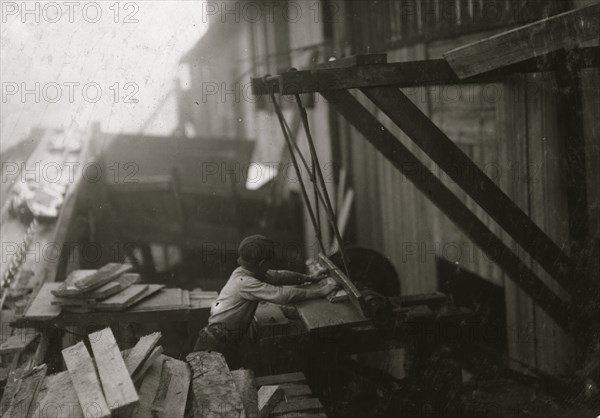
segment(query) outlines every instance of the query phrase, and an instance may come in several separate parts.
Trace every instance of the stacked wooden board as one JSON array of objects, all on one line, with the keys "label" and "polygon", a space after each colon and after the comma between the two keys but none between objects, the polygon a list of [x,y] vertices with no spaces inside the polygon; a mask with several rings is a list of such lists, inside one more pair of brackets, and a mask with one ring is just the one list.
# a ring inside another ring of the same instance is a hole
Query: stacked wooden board
[{"label": "stacked wooden board", "polygon": [[140,278],[138,274],[130,273],[132,265],[117,263],[110,263],[97,270],[75,270],[62,282],[44,283],[24,315],[27,318],[47,320],[54,319],[63,311],[79,313],[94,312],[106,312],[123,311],[155,294],[165,286],[157,285],[138,284]]},{"label": "stacked wooden board", "polygon": [[6,416],[49,416],[81,418],[86,417],[168,417],[179,418],[184,416],[186,408],[191,376],[187,363],[163,355],[161,347],[157,345],[161,333],[151,334],[141,338],[133,348],[120,352],[111,329],[107,328],[89,335],[87,344],[80,342],[62,351],[67,370],[54,375],[46,376],[46,365],[39,366],[21,377],[16,391],[6,406]]},{"label": "stacked wooden board", "polygon": [[59,306],[68,311],[76,312],[99,311],[119,311],[127,308],[158,291],[165,286],[157,285],[136,284],[140,278],[138,274],[128,273],[133,266],[126,264],[110,263],[97,270],[74,270],[65,281],[49,292],[55,297],[49,302],[53,305]]},{"label": "stacked wooden board", "polygon": [[260,377],[255,379],[252,371],[243,369],[230,371],[224,358],[219,352],[194,352],[187,356],[187,360],[192,370],[193,413],[195,418],[222,416],[259,418],[274,417],[326,417],[323,406],[319,400],[314,397],[303,373],[294,373],[282,375]]}]

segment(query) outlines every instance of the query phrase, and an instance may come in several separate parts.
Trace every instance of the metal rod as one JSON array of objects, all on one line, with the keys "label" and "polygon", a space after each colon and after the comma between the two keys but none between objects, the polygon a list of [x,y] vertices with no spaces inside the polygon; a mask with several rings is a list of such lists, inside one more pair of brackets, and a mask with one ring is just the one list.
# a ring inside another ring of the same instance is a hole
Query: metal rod
[{"label": "metal rod", "polygon": [[350,278],[350,274],[341,236],[337,224],[335,213],[333,211],[330,199],[324,180],[318,157],[310,129],[307,112],[302,103],[302,101],[299,95],[295,95],[296,101],[299,109],[311,154],[312,157],[316,163],[316,174],[325,198],[325,206],[335,237],[338,242],[339,248],[346,275]]},{"label": "metal rod", "polygon": [[306,188],[302,179],[301,174],[292,144],[292,141],[287,132],[286,127],[285,119],[275,98],[274,94],[271,94],[271,98],[273,102],[276,113],[284,135],[285,140],[291,155],[292,162],[299,180],[301,191],[307,207],[311,221],[312,221],[320,248],[324,251],[324,246],[320,234],[320,229],[318,225],[311,205],[309,199]]}]

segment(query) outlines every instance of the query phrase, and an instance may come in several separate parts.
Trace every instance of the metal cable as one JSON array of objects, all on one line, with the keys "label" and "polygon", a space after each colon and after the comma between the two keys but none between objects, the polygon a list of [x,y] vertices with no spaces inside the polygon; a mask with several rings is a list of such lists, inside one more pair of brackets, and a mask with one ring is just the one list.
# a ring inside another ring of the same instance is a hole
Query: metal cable
[{"label": "metal cable", "polygon": [[317,240],[322,251],[324,252],[325,248],[322,241],[320,227],[317,223],[313,209],[309,199],[305,184],[302,179],[296,156],[294,152],[293,142],[288,133],[288,127],[278,102],[277,102],[273,92],[270,93],[270,94],[285,140],[289,150],[293,165],[295,169],[300,185],[303,197],[308,210],[311,221],[315,230]]},{"label": "metal cable", "polygon": [[311,155],[316,164],[315,163],[317,177],[325,198],[325,207],[337,241],[338,241],[339,249],[346,274],[350,278],[347,260],[341,236],[338,228],[335,214],[332,207],[331,202],[324,180],[317,153],[314,144],[309,124],[307,112],[303,105],[299,94],[295,94],[295,97],[301,117]]}]

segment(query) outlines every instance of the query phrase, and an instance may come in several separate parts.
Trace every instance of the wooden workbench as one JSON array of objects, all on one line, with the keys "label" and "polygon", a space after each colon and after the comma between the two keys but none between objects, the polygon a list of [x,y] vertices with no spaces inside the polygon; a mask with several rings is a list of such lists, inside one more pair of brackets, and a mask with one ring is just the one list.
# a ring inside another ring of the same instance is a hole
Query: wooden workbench
[{"label": "wooden workbench", "polygon": [[[126,323],[158,323],[186,321],[193,317],[197,321],[205,316],[208,320],[211,304],[217,296],[216,292],[202,292],[204,297],[197,297],[199,292],[195,293],[196,297],[190,298],[190,291],[170,288],[161,290],[152,296],[123,311],[109,312],[104,311],[80,313],[56,310],[56,305],[52,305],[46,301],[41,301],[42,306],[36,310],[36,303],[39,295],[24,316],[16,320],[16,325],[20,327],[25,326],[42,326],[46,325],[67,326],[106,325],[117,322]],[[47,308],[47,313],[41,308]]]}]

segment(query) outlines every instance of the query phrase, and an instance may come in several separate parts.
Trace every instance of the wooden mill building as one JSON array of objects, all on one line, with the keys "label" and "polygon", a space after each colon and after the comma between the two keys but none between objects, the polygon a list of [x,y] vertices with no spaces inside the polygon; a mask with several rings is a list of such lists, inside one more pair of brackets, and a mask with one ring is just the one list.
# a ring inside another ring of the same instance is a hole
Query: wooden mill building
[{"label": "wooden mill building", "polygon": [[[184,119],[198,130],[228,130],[258,142],[253,161],[290,164],[269,96],[254,96],[248,93],[248,77],[282,73],[292,66],[301,70],[315,68],[319,63],[356,54],[386,53],[388,62],[436,60],[452,49],[540,19],[594,3],[590,1],[530,0],[526,1],[432,0],[398,1],[326,1],[295,3],[272,10],[265,2],[260,18],[242,1],[230,6],[231,14],[211,10],[209,31],[183,60],[189,64],[190,80],[182,104]],[[453,84],[443,80],[402,88],[403,93],[463,151],[559,249],[584,265],[598,287],[598,237],[600,225],[598,177],[599,143],[599,76],[597,67],[572,72],[545,70],[541,63],[538,71],[500,75],[483,82]],[[303,95],[330,192],[342,196],[350,188],[355,196],[345,237],[346,243],[372,248],[386,255],[398,271],[402,294],[424,293],[447,288],[449,282],[462,282],[465,304],[487,306],[489,324],[503,331],[490,337],[492,344],[501,347],[515,369],[531,367],[555,375],[569,374],[574,368],[575,350],[572,339],[527,296],[488,255],[368,142],[318,94]],[[358,94],[359,98],[426,166],[429,171],[453,192],[489,229],[518,254],[551,289],[566,297],[566,293],[451,177],[416,146],[383,113]],[[292,96],[281,96],[282,107],[301,148],[305,142]],[[306,252],[315,251],[312,228],[306,219]],[[287,189],[297,190],[297,183],[278,175],[272,184],[284,183]],[[568,54],[558,60],[568,67],[571,58]],[[598,46],[596,38],[579,47]],[[457,161],[454,170],[461,173],[464,168]]]}]

